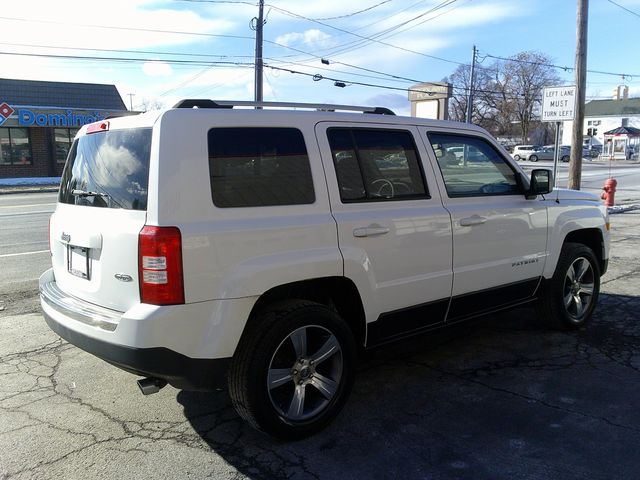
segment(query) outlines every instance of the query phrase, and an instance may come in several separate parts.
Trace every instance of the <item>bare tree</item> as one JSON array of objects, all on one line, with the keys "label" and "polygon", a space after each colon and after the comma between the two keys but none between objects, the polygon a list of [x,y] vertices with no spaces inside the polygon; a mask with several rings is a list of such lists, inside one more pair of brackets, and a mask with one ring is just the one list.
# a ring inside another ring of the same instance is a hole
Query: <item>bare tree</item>
[{"label": "bare tree", "polygon": [[[453,95],[449,103],[449,119],[462,122],[466,121],[466,116],[468,97],[470,86],[470,65],[459,65],[453,74],[443,79],[444,82],[448,82],[454,85],[454,90]],[[482,100],[474,102],[472,110],[472,122],[482,126],[487,129],[491,129],[493,112]],[[480,94],[485,89],[489,88],[488,82],[491,80],[483,70],[478,69],[475,74],[474,91],[476,96]]]},{"label": "bare tree", "polygon": [[153,110],[160,110],[164,108],[164,104],[158,100],[150,99],[145,97],[138,103],[137,107],[139,110],[145,112]]},{"label": "bare tree", "polygon": [[[498,60],[488,66],[478,65],[474,87],[474,103],[472,111],[473,123],[484,127],[495,135],[512,135],[517,131],[523,143],[527,143],[531,133],[539,127],[538,119],[542,97],[542,89],[546,86],[556,85],[562,82],[551,65],[551,58],[536,52],[522,52],[505,60]],[[469,83],[470,66],[462,65],[457,68],[452,75],[444,80],[454,84],[454,95],[450,102],[450,119],[465,121]]]},{"label": "bare tree", "polygon": [[509,95],[508,102],[519,124],[522,142],[526,143],[532,128],[537,126],[542,99],[542,89],[547,86],[557,85],[562,82],[555,69],[551,64],[551,59],[543,54],[535,52],[521,52],[504,62],[498,86],[504,89],[505,97]]}]

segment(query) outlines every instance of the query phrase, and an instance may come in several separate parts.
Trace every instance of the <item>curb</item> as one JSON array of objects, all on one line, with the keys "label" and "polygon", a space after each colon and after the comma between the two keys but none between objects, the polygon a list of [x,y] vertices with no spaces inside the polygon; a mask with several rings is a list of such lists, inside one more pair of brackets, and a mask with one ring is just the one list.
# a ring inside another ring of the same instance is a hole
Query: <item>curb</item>
[{"label": "curb", "polygon": [[59,185],[36,185],[32,186],[0,186],[0,195],[7,194],[34,193],[53,193],[59,191]]},{"label": "curb", "polygon": [[615,214],[624,213],[629,211],[640,210],[640,204],[630,204],[626,205],[617,205],[612,207],[608,207],[608,210],[607,208],[609,214]]}]

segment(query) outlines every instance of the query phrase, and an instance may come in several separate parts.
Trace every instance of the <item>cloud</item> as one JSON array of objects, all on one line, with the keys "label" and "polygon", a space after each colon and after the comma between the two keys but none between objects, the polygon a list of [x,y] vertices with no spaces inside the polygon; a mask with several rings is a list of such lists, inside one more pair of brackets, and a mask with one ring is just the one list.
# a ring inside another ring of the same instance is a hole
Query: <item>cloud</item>
[{"label": "cloud", "polygon": [[173,70],[171,66],[167,63],[162,61],[153,61],[149,62],[144,62],[142,69],[146,75],[154,77],[169,76],[173,74]]},{"label": "cloud", "polygon": [[304,44],[308,46],[321,47],[326,47],[330,46],[332,36],[325,33],[317,29],[311,29],[301,33],[297,32],[293,32],[278,36],[274,42],[288,46],[291,46],[297,44]]},{"label": "cloud", "polygon": [[386,107],[390,109],[398,115],[410,115],[411,107],[410,103],[406,94],[405,95],[399,94],[379,94],[381,95],[376,95],[365,100],[365,105],[369,106]]},{"label": "cloud", "polygon": [[[229,31],[234,25],[231,21],[224,19],[202,17],[194,11],[165,8],[152,8],[150,2],[143,0],[111,0],[104,7],[78,0],[66,0],[62,9],[59,2],[45,2],[37,0],[23,0],[4,4],[2,14],[5,19],[0,19],[4,38],[28,39],[25,44],[107,49],[136,49],[179,44],[188,44],[200,39],[202,34],[220,34]],[[192,35],[168,33],[172,31],[188,32]],[[137,31],[128,29],[146,29],[154,31]],[[20,20],[9,20],[15,18]]]}]

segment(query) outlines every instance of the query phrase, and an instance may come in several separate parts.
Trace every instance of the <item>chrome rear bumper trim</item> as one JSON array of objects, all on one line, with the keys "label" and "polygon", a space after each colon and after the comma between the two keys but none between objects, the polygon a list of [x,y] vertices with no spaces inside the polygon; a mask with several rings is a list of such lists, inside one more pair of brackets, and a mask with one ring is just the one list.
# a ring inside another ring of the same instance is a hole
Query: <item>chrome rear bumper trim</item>
[{"label": "chrome rear bumper trim", "polygon": [[58,312],[72,319],[91,326],[100,328],[107,331],[115,331],[116,328],[122,316],[122,312],[120,312],[95,305],[62,292],[57,286],[56,282],[49,282],[40,286],[40,294],[41,298],[45,303]]}]

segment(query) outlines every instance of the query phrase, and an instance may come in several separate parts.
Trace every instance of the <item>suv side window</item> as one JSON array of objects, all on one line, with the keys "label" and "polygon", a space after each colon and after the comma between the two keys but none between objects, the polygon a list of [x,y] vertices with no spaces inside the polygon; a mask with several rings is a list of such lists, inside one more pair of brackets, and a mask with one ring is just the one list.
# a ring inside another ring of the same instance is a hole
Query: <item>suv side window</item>
[{"label": "suv side window", "polygon": [[428,137],[431,144],[444,180],[448,197],[487,196],[520,194],[522,190],[515,171],[491,144],[479,137],[429,132]]},{"label": "suv side window", "polygon": [[222,208],[309,204],[316,202],[307,150],[302,133],[296,128],[239,128],[212,128],[208,133],[208,147],[212,197],[215,205]]},{"label": "suv side window", "polygon": [[407,131],[357,128],[330,128],[327,133],[337,177],[341,200],[346,203],[375,200],[428,198],[427,192],[418,156],[411,133]]}]

